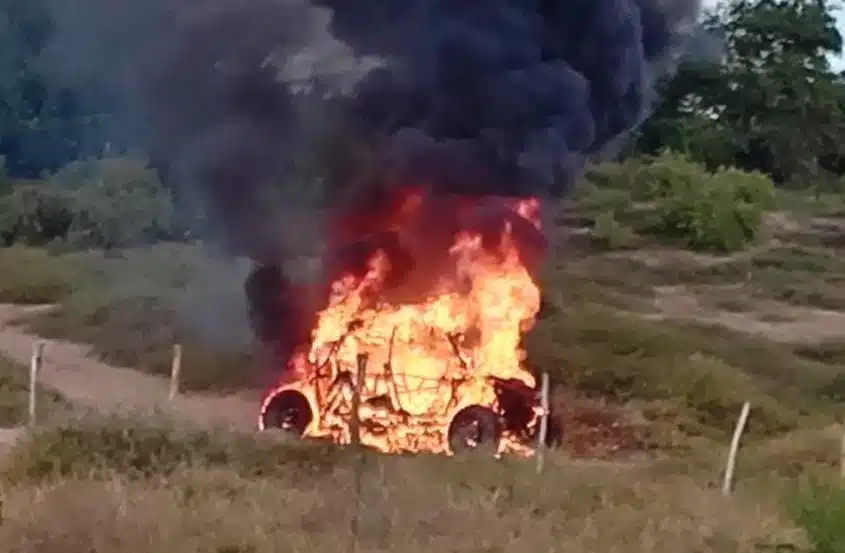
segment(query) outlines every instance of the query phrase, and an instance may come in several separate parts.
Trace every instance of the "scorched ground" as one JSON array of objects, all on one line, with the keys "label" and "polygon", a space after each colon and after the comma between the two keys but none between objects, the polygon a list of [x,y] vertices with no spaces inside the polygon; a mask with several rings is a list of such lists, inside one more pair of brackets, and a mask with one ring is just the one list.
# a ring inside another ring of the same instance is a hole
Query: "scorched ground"
[{"label": "scorched ground", "polygon": [[533,274],[547,246],[541,232],[539,204],[535,199],[492,197],[484,198],[426,194],[423,188],[398,188],[362,218],[359,211],[337,215],[323,264],[327,283],[321,306],[309,320],[311,327],[302,343],[291,342],[291,327],[284,325],[278,342],[294,343],[292,350],[275,356],[281,377],[267,392],[260,408],[259,429],[280,429],[301,436],[349,443],[356,379],[362,374],[359,414],[361,443],[387,453],[418,452],[448,454],[479,447],[500,453],[529,454],[540,414],[534,377],[526,366],[522,337],[531,328],[540,307],[540,292]]}]

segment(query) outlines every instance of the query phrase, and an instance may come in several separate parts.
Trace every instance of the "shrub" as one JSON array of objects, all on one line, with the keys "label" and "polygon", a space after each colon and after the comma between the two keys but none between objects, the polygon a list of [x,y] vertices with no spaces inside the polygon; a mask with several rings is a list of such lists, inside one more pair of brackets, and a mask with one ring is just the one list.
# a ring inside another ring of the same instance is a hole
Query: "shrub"
[{"label": "shrub", "polygon": [[649,164],[642,167],[637,176],[637,181],[650,187],[650,195],[655,200],[656,216],[652,226],[653,232],[671,239],[679,240],[692,249],[715,251],[730,251],[739,249],[759,238],[762,214],[774,206],[774,183],[762,173],[750,173],[728,168],[714,173],[708,173],[705,168],[681,156],[666,152]]},{"label": "shrub", "polygon": [[595,217],[593,228],[593,236],[600,245],[606,249],[614,250],[631,248],[635,243],[637,237],[633,230],[619,222],[612,211],[607,211]]},{"label": "shrub", "polygon": [[592,166],[587,170],[585,177],[586,181],[599,189],[624,191],[630,198],[639,201],[648,200],[649,187],[639,178],[640,172],[644,164],[644,159],[633,158],[621,163],[603,163]]},{"label": "shrub", "polygon": [[160,180],[156,172],[140,160],[129,158],[108,158],[99,160],[72,163],[42,182],[15,185],[6,195],[0,194],[0,242],[6,245],[13,244],[43,245],[59,241],[78,247],[125,247],[163,240],[180,239],[185,233],[177,223],[173,196]]},{"label": "shrub", "polygon": [[48,184],[53,190],[60,191],[72,216],[66,238],[69,242],[83,246],[126,247],[179,237],[180,233],[175,222],[175,209],[172,194],[161,182],[157,173],[142,161],[130,158],[109,158],[95,161],[73,163],[52,176]]},{"label": "shrub", "polygon": [[17,244],[37,246],[45,245],[55,240],[61,240],[65,238],[72,222],[71,208],[66,198],[57,191],[50,188],[44,183],[30,184],[32,183],[14,185],[9,193],[0,197],[0,245],[7,245]]}]

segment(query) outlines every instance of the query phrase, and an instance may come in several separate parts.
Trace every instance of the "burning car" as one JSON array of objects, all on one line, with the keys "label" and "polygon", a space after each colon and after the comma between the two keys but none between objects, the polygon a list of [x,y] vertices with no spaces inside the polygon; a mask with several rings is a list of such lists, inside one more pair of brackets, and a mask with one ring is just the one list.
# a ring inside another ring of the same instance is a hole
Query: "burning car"
[{"label": "burning car", "polygon": [[[541,411],[535,390],[522,380],[477,375],[468,367],[436,376],[421,375],[394,365],[389,353],[381,367],[369,370],[367,355],[358,356],[356,366],[346,365],[336,357],[329,357],[312,371],[309,377],[279,386],[267,395],[262,405],[259,426],[260,430],[279,429],[296,435],[327,438],[339,443],[349,443],[356,409],[359,420],[361,443],[387,453],[425,451],[431,453],[453,454],[478,448],[497,453],[512,452],[529,453]],[[461,366],[458,338],[442,337],[455,349],[455,358]],[[395,347],[393,333],[388,353]],[[361,378],[360,389],[356,389],[357,379]],[[356,405],[356,393],[361,404]]]},{"label": "burning car", "polygon": [[[541,241],[536,200],[524,199],[499,199],[497,203],[484,205],[459,198],[433,199],[406,194],[401,201],[392,202],[389,229],[383,222],[378,234],[370,232],[355,255],[332,255],[336,268],[329,270],[327,300],[312,319],[307,339],[286,357],[279,381],[270,387],[262,403],[258,424],[260,430],[280,429],[298,436],[328,439],[337,443],[349,443],[356,431],[362,444],[386,453],[423,452],[449,455],[480,447],[498,454],[511,452],[530,456],[541,413],[535,379],[525,365],[522,337],[534,322],[540,306],[540,291],[530,271]],[[447,209],[460,224],[448,229],[431,223]]]}]

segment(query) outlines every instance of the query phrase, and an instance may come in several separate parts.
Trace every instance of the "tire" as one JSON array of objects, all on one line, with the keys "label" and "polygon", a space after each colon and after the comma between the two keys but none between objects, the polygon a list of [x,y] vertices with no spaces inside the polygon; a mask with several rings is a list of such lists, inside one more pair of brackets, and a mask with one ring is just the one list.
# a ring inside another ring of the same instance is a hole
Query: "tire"
[{"label": "tire", "polygon": [[263,416],[263,421],[265,430],[281,431],[292,436],[301,437],[314,417],[309,403],[303,394],[295,391],[285,391],[274,397],[268,406]]},{"label": "tire", "polygon": [[497,452],[501,436],[501,427],[498,415],[492,410],[486,407],[474,405],[464,408],[453,417],[448,429],[448,438],[451,451],[457,455],[473,451],[482,451],[491,455]]}]

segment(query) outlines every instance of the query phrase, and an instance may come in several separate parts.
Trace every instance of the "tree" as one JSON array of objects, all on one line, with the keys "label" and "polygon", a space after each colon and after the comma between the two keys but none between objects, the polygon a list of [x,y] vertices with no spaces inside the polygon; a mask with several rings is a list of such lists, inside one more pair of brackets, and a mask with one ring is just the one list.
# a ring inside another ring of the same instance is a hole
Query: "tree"
[{"label": "tree", "polygon": [[723,37],[725,50],[720,64],[691,60],[682,66],[676,77],[663,85],[663,99],[654,116],[642,129],[640,147],[651,153],[664,146],[683,151],[711,166],[729,165],[762,170],[781,182],[816,175],[822,170],[832,170],[842,157],[840,152],[845,120],[845,89],[842,78],[831,70],[828,57],[842,50],[842,37],[837,29],[832,5],[826,0],[734,0],[708,15],[704,25],[710,33]]},{"label": "tree", "polygon": [[37,177],[45,170],[53,170],[86,154],[86,139],[99,124],[99,116],[83,106],[76,92],[56,84],[45,70],[43,56],[54,31],[47,0],[0,0],[0,156],[5,157],[9,173],[19,176]]}]

